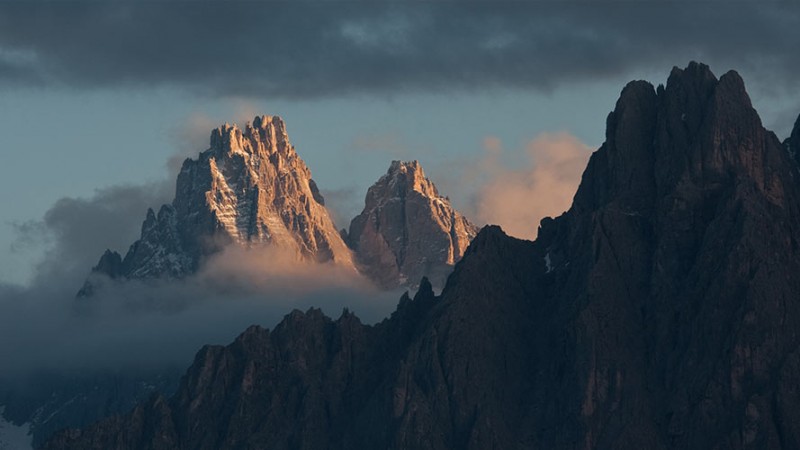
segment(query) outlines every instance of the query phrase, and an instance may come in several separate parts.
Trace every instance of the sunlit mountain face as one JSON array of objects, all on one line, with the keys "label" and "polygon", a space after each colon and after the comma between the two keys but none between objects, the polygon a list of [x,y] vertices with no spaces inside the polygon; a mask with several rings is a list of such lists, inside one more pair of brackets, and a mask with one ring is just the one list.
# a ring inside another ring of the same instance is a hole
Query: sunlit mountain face
[{"label": "sunlit mountain face", "polygon": [[800,8],[793,5],[633,3],[564,4],[505,2],[398,3],[334,2],[84,2],[0,3],[0,126],[3,161],[0,168],[0,341],[0,449],[365,448],[418,449],[549,448],[800,448],[797,351],[800,206],[800,98],[797,87]]}]

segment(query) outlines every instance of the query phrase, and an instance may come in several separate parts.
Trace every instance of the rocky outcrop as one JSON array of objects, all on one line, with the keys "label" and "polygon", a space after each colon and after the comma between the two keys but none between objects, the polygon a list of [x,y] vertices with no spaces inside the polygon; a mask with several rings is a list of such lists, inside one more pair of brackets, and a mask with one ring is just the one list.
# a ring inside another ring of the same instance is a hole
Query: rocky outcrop
[{"label": "rocky outcrop", "polygon": [[363,212],[352,220],[347,238],[348,243],[355,253],[361,270],[380,285],[386,287],[415,284],[425,275],[436,287],[441,288],[454,265],[462,256],[479,229],[452,207],[448,198],[440,195],[435,186],[425,175],[418,161],[405,162],[393,161],[388,171],[367,191]]},{"label": "rocky outcrop", "polygon": [[227,348],[211,347],[201,350],[174,398],[156,398],[125,416],[102,421],[87,429],[61,432],[44,447],[48,449],[84,448],[137,449],[169,448],[505,449],[646,448],[800,448],[800,278],[800,190],[793,178],[794,164],[776,136],[763,128],[737,73],[730,72],[717,79],[705,65],[692,63],[685,69],[673,69],[665,87],[637,81],[626,86],[607,122],[606,143],[592,155],[571,208],[557,219],[544,219],[535,242],[512,239],[496,227],[485,227],[472,242],[438,297],[425,282],[413,300],[405,296],[392,316],[376,326],[364,326],[347,313],[335,323],[315,312],[290,314],[274,332],[252,327]]},{"label": "rocky outcrop", "polygon": [[[290,143],[283,120],[276,116],[258,116],[243,129],[227,124],[214,130],[211,135],[209,149],[199,154],[198,158],[185,160],[177,180],[175,197],[172,204],[162,206],[157,215],[150,209],[142,226],[141,238],[131,246],[125,257],[108,250],[93,271],[115,278],[135,279],[181,277],[196,271],[205,259],[226,244],[246,246],[271,245],[295,254],[297,258],[321,262],[331,262],[352,266],[352,254],[343,241],[325,207],[323,198],[312,178],[309,170]],[[82,292],[89,294],[93,287],[91,278]]]},{"label": "rocky outcrop", "polygon": [[784,141],[784,145],[786,149],[790,154],[794,160],[800,163],[800,114],[795,123],[792,131],[790,136]]}]

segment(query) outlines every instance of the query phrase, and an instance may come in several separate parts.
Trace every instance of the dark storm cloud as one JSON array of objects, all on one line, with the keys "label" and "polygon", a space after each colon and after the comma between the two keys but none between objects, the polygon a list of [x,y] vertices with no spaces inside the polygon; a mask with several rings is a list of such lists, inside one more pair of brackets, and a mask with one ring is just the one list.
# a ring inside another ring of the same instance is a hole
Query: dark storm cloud
[{"label": "dark storm cloud", "polygon": [[25,82],[93,88],[98,87],[168,85],[195,89],[210,96],[237,95],[296,98],[357,93],[391,93],[406,90],[430,91],[495,87],[551,88],[565,82],[622,75],[632,70],[685,64],[691,58],[719,65],[718,71],[737,68],[763,73],[778,88],[795,86],[800,63],[795,50],[800,47],[800,7],[796,4],[771,4],[711,2],[625,2],[550,4],[543,2],[354,3],[350,2],[305,3],[249,2],[109,2],[32,4],[17,2],[0,4],[0,78],[9,86]]}]

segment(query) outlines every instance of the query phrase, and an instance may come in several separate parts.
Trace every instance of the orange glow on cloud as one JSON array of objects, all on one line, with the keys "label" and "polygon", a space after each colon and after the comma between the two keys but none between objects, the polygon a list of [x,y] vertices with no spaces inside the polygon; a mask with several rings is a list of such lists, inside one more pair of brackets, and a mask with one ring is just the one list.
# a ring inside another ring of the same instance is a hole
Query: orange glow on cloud
[{"label": "orange glow on cloud", "polygon": [[495,137],[487,137],[484,142],[485,157],[465,173],[467,178],[475,178],[476,172],[485,180],[480,186],[474,202],[474,218],[481,223],[499,224],[509,235],[529,239],[535,238],[540,220],[548,216],[557,216],[569,208],[592,149],[570,134],[561,132],[541,134],[524,146],[528,164],[518,168],[508,168],[501,161],[503,151],[501,141]]}]

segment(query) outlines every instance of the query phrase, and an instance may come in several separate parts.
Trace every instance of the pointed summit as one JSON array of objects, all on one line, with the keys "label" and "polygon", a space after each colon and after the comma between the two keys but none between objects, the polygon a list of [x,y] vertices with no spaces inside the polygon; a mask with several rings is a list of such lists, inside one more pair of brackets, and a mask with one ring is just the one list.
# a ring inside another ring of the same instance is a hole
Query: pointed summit
[{"label": "pointed summit", "polygon": [[435,287],[441,287],[454,264],[458,261],[477,232],[477,228],[452,207],[448,199],[440,195],[435,186],[426,176],[418,161],[402,162],[393,160],[388,170],[368,191],[363,212],[350,223],[348,243],[355,252],[361,269],[381,286],[390,287],[417,283],[425,275]]},{"label": "pointed summit", "polygon": [[105,256],[95,271],[116,278],[178,278],[196,271],[207,257],[229,244],[246,247],[268,245],[295,253],[299,259],[353,265],[351,254],[334,225],[310,171],[291,144],[283,120],[277,116],[258,116],[242,130],[236,125],[225,124],[213,130],[210,139],[210,147],[194,159],[185,160],[177,179],[176,196],[171,204],[162,206],[157,215],[149,209],[142,227],[141,239],[134,243],[120,265]]},{"label": "pointed summit", "polygon": [[572,208],[582,208],[613,199],[630,211],[648,212],[657,206],[657,197],[677,189],[684,189],[691,185],[698,189],[708,190],[739,179],[748,179],[760,190],[773,197],[780,198],[784,189],[773,178],[781,159],[771,151],[772,140],[752,105],[741,78],[734,70],[717,79],[705,64],[691,63],[684,69],[673,69],[666,86],[656,88],[644,81],[631,82],[623,90],[614,110],[607,118],[606,142],[592,158]]},{"label": "pointed summit", "polygon": [[[217,235],[221,239],[244,245],[267,243],[294,251],[303,258],[322,262],[332,260],[349,264],[351,257],[335,228],[309,170],[290,143],[283,120],[277,116],[258,116],[242,131],[236,126],[226,125],[213,130],[210,141],[212,147],[200,154],[198,160],[186,160],[178,177],[176,198],[173,203],[178,213],[179,226],[197,236]],[[197,255],[204,242],[189,242],[189,251]]]}]

